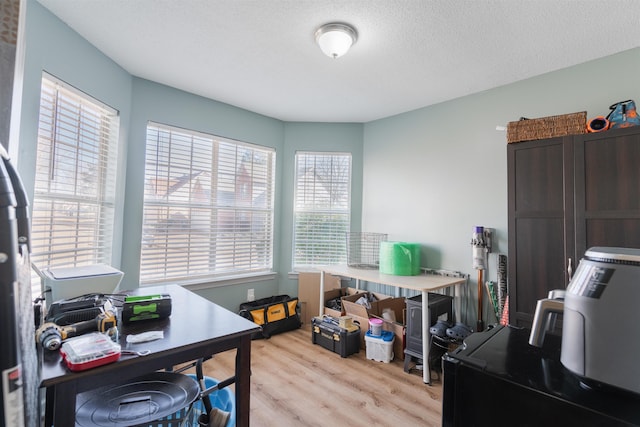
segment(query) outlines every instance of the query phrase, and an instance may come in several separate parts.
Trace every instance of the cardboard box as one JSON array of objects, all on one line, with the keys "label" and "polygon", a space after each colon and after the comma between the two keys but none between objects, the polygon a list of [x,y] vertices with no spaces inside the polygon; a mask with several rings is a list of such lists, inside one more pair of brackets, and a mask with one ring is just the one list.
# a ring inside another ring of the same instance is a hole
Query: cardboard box
[{"label": "cardboard box", "polygon": [[[323,314],[338,318],[345,315],[344,304],[344,298],[363,292],[353,288],[334,288],[336,289],[325,290],[324,297],[325,306]],[[341,311],[335,310],[326,306],[327,302],[328,301],[337,298],[341,298],[342,302],[342,307]],[[368,325],[365,327],[368,328]]]},{"label": "cardboard box", "polygon": [[[390,296],[382,294],[369,292],[363,292],[347,296],[343,298],[343,307],[345,314],[368,318],[372,315],[376,315],[381,314],[381,310],[379,308],[380,301],[391,298]],[[355,302],[364,295],[372,295],[377,299],[369,303],[371,304],[369,309],[362,305]]]},{"label": "cardboard box", "polygon": [[[320,283],[320,272],[300,272],[298,275],[298,298],[301,305],[301,319],[303,323],[311,323],[311,319],[319,315]],[[325,280],[324,287],[325,291],[341,287],[340,277],[325,273]]]},{"label": "cardboard box", "polygon": [[[366,349],[365,335],[369,328],[369,318],[379,318],[384,320],[383,329],[394,333],[395,337],[393,348],[395,358],[399,360],[404,360],[405,332],[404,315],[406,304],[404,297],[394,298],[384,294],[372,293],[378,300],[371,303],[371,307],[368,310],[365,306],[354,303],[362,295],[352,295],[343,298],[343,307],[346,315],[350,316],[361,325],[361,348]],[[382,317],[382,313],[385,308],[391,309],[396,314],[396,322],[391,322],[386,320]]]},{"label": "cardboard box", "polygon": [[[406,303],[405,298],[391,298],[389,299],[381,300],[378,306],[380,313],[372,316],[373,317],[383,319],[383,330],[393,332],[395,339],[393,345],[393,351],[396,359],[400,360],[404,360],[404,351],[406,343],[406,321],[405,317],[406,309]],[[396,321],[392,321],[388,320],[383,317],[383,311],[388,308],[395,314]]]}]

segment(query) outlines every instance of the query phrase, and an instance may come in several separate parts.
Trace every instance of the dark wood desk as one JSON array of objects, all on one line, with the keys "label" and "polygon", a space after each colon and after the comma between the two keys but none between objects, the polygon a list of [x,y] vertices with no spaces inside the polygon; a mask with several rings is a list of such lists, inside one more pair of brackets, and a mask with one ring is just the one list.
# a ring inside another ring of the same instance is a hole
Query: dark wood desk
[{"label": "dark wood desk", "polygon": [[[237,426],[249,426],[251,334],[260,329],[256,324],[177,285],[140,288],[129,293],[133,295],[170,294],[172,298],[172,313],[169,319],[158,321],[149,321],[120,327],[120,343],[123,350],[151,350],[148,356],[136,356],[122,355],[119,361],[82,372],[71,372],[63,365],[59,352],[45,352],[42,356],[41,386],[47,390],[46,426],[71,426],[75,425],[76,394],[114,383],[119,383],[150,372],[165,369],[232,349],[237,349],[235,380],[236,418]],[[165,339],[127,346],[126,335],[137,334],[150,330],[163,330]]]}]

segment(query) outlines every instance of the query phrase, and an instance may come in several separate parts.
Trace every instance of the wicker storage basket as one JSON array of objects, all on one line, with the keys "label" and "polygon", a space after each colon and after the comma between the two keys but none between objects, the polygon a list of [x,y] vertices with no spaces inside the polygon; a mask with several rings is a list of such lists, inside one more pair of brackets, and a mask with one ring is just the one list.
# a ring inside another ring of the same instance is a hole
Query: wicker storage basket
[{"label": "wicker storage basket", "polygon": [[526,119],[509,123],[507,129],[507,142],[511,143],[523,141],[542,139],[561,136],[586,133],[586,111],[574,113],[533,119]]}]

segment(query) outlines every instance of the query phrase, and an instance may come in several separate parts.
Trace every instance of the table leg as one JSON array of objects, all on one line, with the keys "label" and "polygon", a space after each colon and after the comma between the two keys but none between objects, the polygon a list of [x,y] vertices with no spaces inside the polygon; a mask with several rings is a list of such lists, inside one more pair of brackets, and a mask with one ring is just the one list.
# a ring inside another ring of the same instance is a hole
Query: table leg
[{"label": "table leg", "polygon": [[54,386],[52,392],[47,391],[47,399],[51,396],[53,397],[53,426],[75,426],[76,401],[77,389],[75,381],[70,381]]},{"label": "table leg", "polygon": [[45,389],[46,400],[45,398],[45,410],[44,427],[49,427],[53,426],[53,415],[54,409],[53,404],[55,397],[55,387],[49,387]]},{"label": "table leg", "polygon": [[462,304],[461,303],[461,299],[462,295],[459,296],[461,297],[456,298],[456,288],[460,285],[455,285],[450,287],[452,295],[453,301],[453,314],[452,319],[449,319],[449,321],[455,324],[455,322],[461,321],[461,316],[460,316]]},{"label": "table leg", "polygon": [[324,312],[324,294],[325,276],[325,272],[321,270],[320,275],[320,285],[319,306],[319,312],[318,316],[322,317]]},{"label": "table leg", "polygon": [[423,382],[426,384],[431,384],[430,378],[429,357],[429,345],[430,341],[429,322],[430,317],[428,299],[428,291],[422,290],[422,338],[423,372]]},{"label": "table leg", "polygon": [[250,411],[250,384],[251,366],[250,362],[251,356],[251,335],[246,335],[241,337],[236,356],[236,381],[235,385],[236,397],[236,425],[239,427],[249,427]]}]

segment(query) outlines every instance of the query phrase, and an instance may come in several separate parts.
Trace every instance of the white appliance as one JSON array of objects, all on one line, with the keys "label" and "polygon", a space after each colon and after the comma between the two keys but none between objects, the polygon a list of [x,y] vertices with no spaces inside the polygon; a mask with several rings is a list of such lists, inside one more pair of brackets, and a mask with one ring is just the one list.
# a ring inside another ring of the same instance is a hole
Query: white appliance
[{"label": "white appliance", "polygon": [[640,322],[640,311],[637,306],[640,301],[640,249],[628,248],[595,247],[587,250],[564,294],[564,300],[551,298],[538,301],[529,343],[535,346],[542,346],[548,315],[556,313],[563,313],[561,362],[570,371],[586,380],[591,380],[640,394],[640,342],[638,338],[638,326]]},{"label": "white appliance", "polygon": [[41,270],[34,268],[41,278],[42,290],[48,307],[53,302],[64,299],[68,299],[91,293],[107,294],[111,294],[116,292],[125,273],[105,264],[95,264],[81,267],[47,268]]}]

